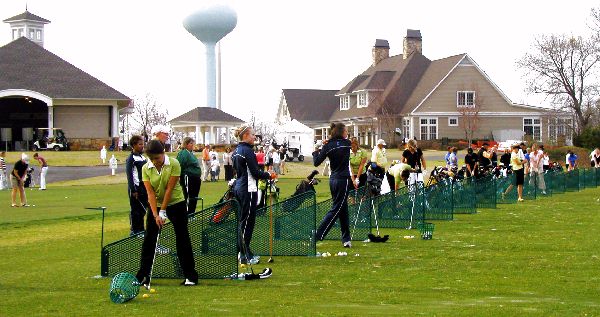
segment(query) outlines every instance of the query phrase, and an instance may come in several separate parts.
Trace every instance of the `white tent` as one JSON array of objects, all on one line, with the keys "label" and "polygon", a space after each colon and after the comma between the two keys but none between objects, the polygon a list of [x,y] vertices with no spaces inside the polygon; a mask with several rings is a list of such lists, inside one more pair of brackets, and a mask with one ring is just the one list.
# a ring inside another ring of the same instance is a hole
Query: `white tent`
[{"label": "white tent", "polygon": [[289,142],[289,148],[300,148],[302,156],[310,156],[313,150],[314,144],[314,130],[311,128],[301,123],[295,119],[293,119],[278,126],[276,130],[275,137],[278,143]]}]

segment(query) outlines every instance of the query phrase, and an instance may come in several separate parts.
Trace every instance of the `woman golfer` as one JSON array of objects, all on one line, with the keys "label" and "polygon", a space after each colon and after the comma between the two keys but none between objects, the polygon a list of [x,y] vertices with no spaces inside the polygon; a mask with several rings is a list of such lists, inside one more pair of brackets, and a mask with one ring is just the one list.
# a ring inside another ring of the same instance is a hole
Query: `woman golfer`
[{"label": "woman golfer", "polygon": [[332,209],[327,213],[321,222],[314,237],[322,241],[339,217],[340,223],[342,238],[342,243],[344,247],[351,247],[351,237],[349,228],[348,205],[347,201],[348,191],[352,181],[350,173],[350,160],[351,142],[347,139],[348,135],[348,131],[343,123],[331,124],[331,138],[324,142],[322,149],[318,149],[312,154],[314,166],[317,167],[327,158],[329,158],[331,171],[330,180],[330,190],[333,201]]},{"label": "woman golfer", "polygon": [[255,224],[257,205],[257,193],[258,189],[257,182],[258,179],[274,179],[278,175],[271,171],[267,172],[260,170],[258,164],[256,156],[252,148],[255,140],[255,135],[253,129],[248,126],[242,126],[236,130],[234,135],[240,142],[232,156],[233,166],[236,172],[237,178],[234,185],[234,194],[240,205],[241,210],[239,219],[238,250],[240,253],[239,259],[241,264],[256,264],[260,261],[258,256],[255,257],[250,249],[250,244]]},{"label": "woman golfer", "polygon": [[180,184],[182,187],[184,197],[187,202],[187,211],[189,215],[195,212],[197,203],[197,199],[201,185],[201,177],[200,179],[201,172],[199,162],[195,155],[193,153],[194,139],[186,136],[183,140],[183,147],[177,155],[177,159],[181,166],[181,171]]},{"label": "woman golfer", "polygon": [[150,161],[142,167],[142,180],[147,191],[150,210],[147,215],[146,232],[142,247],[140,268],[136,276],[139,282],[146,285],[150,279],[150,273],[153,262],[158,233],[165,223],[167,217],[171,220],[175,232],[176,242],[176,251],[185,279],[181,284],[185,286],[195,286],[198,282],[198,276],[195,266],[192,248],[187,227],[188,219],[186,204],[181,187],[178,181],[181,173],[181,168],[178,161],[165,155],[163,144],[158,140],[151,140],[146,146],[146,154]]}]

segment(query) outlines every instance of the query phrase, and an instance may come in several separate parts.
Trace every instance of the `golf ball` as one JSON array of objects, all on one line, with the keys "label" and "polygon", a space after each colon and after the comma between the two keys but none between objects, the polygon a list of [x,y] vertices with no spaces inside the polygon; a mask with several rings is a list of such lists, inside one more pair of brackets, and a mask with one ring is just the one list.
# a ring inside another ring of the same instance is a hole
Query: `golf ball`
[{"label": "golf ball", "polygon": [[360,256],[357,252],[355,255],[356,257]]},{"label": "golf ball", "polygon": [[31,206],[35,207],[37,205],[34,204]]},{"label": "golf ball", "polygon": [[143,294],[142,298],[143,297],[144,298],[148,298],[151,296],[148,294]]},{"label": "golf ball", "polygon": [[153,288],[151,288],[150,291],[150,293],[156,293],[156,290]]}]

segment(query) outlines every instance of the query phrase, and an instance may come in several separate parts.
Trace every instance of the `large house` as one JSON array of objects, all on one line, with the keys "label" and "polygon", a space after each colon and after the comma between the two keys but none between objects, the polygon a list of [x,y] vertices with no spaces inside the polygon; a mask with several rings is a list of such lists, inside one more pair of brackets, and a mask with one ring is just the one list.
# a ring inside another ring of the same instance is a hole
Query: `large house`
[{"label": "large house", "polygon": [[[419,140],[458,139],[495,139],[501,142],[508,138],[528,138],[539,141],[555,141],[562,136],[568,138],[572,119],[570,115],[551,112],[545,108],[513,103],[470,56],[464,53],[432,61],[423,55],[421,33],[417,30],[408,30],[403,45],[403,54],[389,57],[389,41],[378,39],[372,49],[372,65],[349,81],[347,85],[333,94],[337,101],[333,104],[331,95],[324,95],[319,102],[320,106],[316,111],[308,98],[289,93],[302,91],[308,96],[315,95],[315,90],[283,90],[277,121],[284,122],[287,118],[282,114],[288,114],[289,119],[296,119],[315,129],[315,139],[326,138],[329,122],[344,122],[349,128],[350,135],[358,137],[361,144],[372,145],[381,137],[392,144],[405,137]],[[296,118],[293,114],[302,114],[303,118]]]},{"label": "large house", "polygon": [[0,118],[0,138],[2,142],[2,149],[15,150],[25,150],[32,139],[46,135],[51,138],[56,128],[60,128],[68,136],[72,149],[97,149],[104,145],[111,145],[119,136],[119,112],[123,113],[130,104],[130,98],[44,48],[44,27],[49,21],[27,11],[3,21],[11,25],[13,41],[0,48],[0,108],[3,115]]}]

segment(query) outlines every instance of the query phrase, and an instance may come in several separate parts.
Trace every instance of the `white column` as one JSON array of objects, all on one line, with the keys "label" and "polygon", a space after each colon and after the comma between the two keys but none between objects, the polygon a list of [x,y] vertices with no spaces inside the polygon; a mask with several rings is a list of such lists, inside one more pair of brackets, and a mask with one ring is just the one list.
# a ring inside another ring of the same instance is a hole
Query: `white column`
[{"label": "white column", "polygon": [[112,107],[111,120],[112,124],[110,125],[112,126],[111,133],[111,137],[118,137],[118,121],[119,123],[118,116],[118,107],[117,105],[113,105]]},{"label": "white column", "polygon": [[231,143],[230,128],[231,127],[226,127],[226,140],[227,144],[230,144]]},{"label": "white column", "polygon": [[196,125],[195,128],[195,134],[194,136],[196,144],[200,144],[202,143],[201,136],[201,129],[200,125]]},{"label": "white column", "polygon": [[215,142],[216,140],[215,141],[214,130],[214,126],[210,126],[209,143],[213,144],[217,143]]},{"label": "white column", "polygon": [[358,137],[358,134],[359,126],[355,124],[353,126],[353,135],[354,137]]},{"label": "white column", "polygon": [[53,106],[52,104],[48,104],[48,137],[50,138],[54,136],[53,133],[53,117],[54,113]]}]

